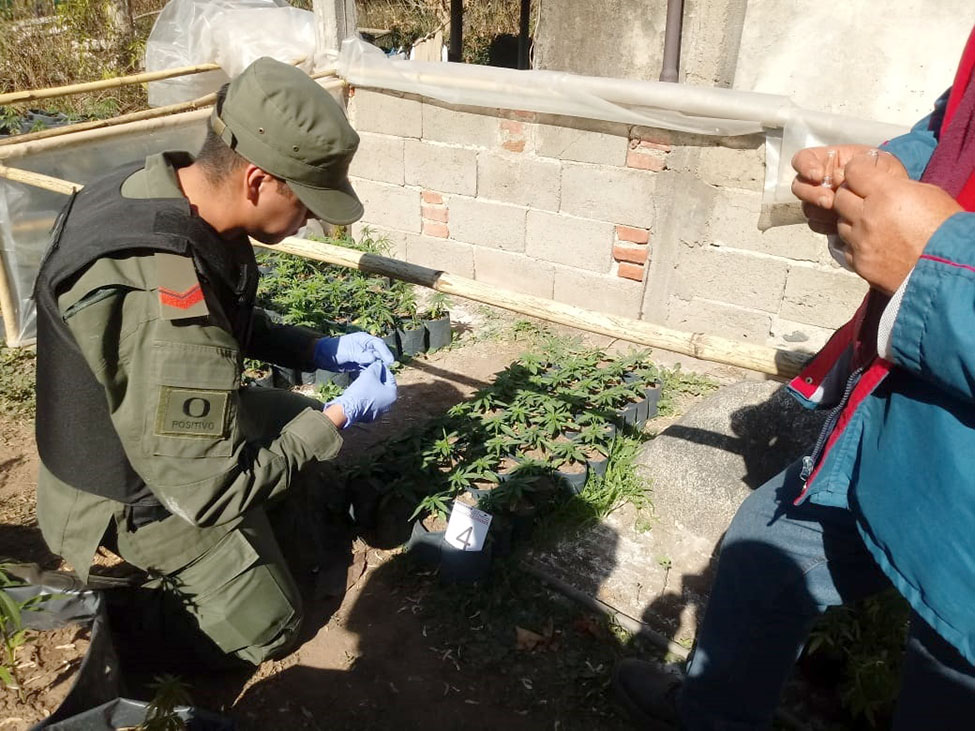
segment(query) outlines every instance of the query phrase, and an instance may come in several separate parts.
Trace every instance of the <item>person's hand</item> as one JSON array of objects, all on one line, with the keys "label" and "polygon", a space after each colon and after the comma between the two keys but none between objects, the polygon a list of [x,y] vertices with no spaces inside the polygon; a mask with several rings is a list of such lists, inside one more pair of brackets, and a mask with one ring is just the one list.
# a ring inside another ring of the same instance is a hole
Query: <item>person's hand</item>
[{"label": "person's hand", "polygon": [[373,421],[391,408],[397,397],[397,388],[394,376],[382,362],[377,361],[362,371],[357,378],[342,394],[325,406],[323,410],[327,412],[335,405],[341,406],[345,419],[344,429],[356,423],[367,423]]},{"label": "person's hand", "polygon": [[318,369],[337,371],[354,371],[363,369],[378,361],[386,365],[392,365],[396,359],[385,343],[379,338],[364,332],[358,332],[336,337],[321,338],[316,342],[313,357],[314,364]]},{"label": "person's hand", "polygon": [[[815,232],[825,234],[835,234],[837,219],[833,204],[835,190],[844,182],[847,164],[859,157],[866,157],[879,169],[893,176],[906,179],[909,174],[897,158],[890,154],[869,146],[851,144],[808,148],[801,150],[794,155],[791,166],[798,172],[791,186],[792,191],[803,203],[803,213],[807,217],[809,227]],[[829,178],[828,185],[823,183],[828,174]],[[829,159],[829,152],[834,152],[833,159]]]},{"label": "person's hand", "polygon": [[938,187],[895,176],[867,156],[858,156],[846,165],[844,182],[835,193],[832,207],[838,217],[837,232],[847,245],[844,252],[851,268],[876,289],[892,295],[912,270],[931,236],[950,216],[963,210],[953,198]]}]

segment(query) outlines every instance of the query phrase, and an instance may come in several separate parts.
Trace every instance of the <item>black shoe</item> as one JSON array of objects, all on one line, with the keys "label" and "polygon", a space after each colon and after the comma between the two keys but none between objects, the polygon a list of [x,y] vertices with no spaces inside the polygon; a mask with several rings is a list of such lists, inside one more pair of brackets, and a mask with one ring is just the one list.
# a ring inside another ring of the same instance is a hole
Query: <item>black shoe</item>
[{"label": "black shoe", "polygon": [[677,731],[680,727],[676,700],[682,682],[679,677],[651,663],[629,658],[621,661],[614,668],[612,682],[615,695],[634,721],[642,728],[652,731]]}]

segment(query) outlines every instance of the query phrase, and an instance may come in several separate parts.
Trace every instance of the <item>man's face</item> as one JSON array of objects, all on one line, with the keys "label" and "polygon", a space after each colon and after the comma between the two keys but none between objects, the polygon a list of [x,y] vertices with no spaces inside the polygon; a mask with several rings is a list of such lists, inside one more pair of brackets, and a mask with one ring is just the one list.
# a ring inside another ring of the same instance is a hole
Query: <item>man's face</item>
[{"label": "man's face", "polygon": [[292,236],[305,224],[311,213],[283,181],[269,177],[261,184],[256,223],[253,230],[248,233],[259,241],[266,244],[276,244],[288,236]]}]

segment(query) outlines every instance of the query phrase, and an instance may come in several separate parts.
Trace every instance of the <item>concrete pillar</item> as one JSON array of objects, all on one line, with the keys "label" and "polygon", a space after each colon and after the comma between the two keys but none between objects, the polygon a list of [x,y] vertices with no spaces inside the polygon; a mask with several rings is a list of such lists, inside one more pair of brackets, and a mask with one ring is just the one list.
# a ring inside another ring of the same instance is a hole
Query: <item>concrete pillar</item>
[{"label": "concrete pillar", "polygon": [[313,9],[315,16],[316,48],[315,69],[330,65],[339,52],[342,40],[355,34],[357,25],[356,13],[354,0],[313,0]]}]

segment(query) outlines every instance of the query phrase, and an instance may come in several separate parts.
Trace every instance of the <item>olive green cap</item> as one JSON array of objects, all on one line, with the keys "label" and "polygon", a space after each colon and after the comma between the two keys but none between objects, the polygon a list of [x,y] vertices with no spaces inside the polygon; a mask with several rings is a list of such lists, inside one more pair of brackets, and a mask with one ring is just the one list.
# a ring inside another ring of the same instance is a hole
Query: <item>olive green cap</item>
[{"label": "olive green cap", "polygon": [[341,106],[302,70],[268,57],[263,57],[256,60],[230,82],[225,99],[218,114],[216,106],[210,118],[215,133],[244,158],[271,174],[284,180],[299,199],[315,216],[333,224],[344,225],[358,220],[363,215],[363,208],[348,179],[348,168],[359,143],[359,137],[350,125]]}]

